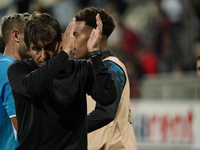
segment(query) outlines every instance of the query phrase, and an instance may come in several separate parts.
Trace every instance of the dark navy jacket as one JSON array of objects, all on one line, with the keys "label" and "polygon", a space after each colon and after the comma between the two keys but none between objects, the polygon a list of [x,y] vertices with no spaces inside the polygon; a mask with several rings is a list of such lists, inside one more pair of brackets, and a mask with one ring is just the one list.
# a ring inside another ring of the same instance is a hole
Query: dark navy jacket
[{"label": "dark navy jacket", "polygon": [[15,61],[8,67],[8,76],[15,100],[16,109],[16,113],[18,121],[18,139],[20,144],[17,150],[87,150],[87,116],[86,93],[90,95],[101,105],[108,105],[114,102],[116,98],[116,88],[107,67],[102,62],[100,56],[93,57],[91,62],[84,60],[70,60],[65,52],[61,51],[60,53],[51,59],[42,67],[38,67],[34,60],[32,58],[25,61]]}]

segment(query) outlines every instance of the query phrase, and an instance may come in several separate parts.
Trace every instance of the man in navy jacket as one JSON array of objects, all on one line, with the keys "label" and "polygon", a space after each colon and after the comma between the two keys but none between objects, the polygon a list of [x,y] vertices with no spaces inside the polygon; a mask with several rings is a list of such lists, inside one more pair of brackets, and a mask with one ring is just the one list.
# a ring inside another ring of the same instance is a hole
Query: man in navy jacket
[{"label": "man in navy jacket", "polygon": [[70,60],[69,56],[73,48],[73,33],[75,22],[75,18],[70,22],[62,38],[62,30],[57,20],[48,14],[35,12],[30,17],[25,26],[24,35],[25,43],[32,54],[32,58],[25,61],[16,61],[11,64],[8,69],[8,76],[12,89],[16,107],[16,111],[18,122],[18,139],[20,144],[17,150],[22,150],[26,149],[31,150],[87,150],[87,114],[86,93],[90,95],[99,103],[103,105],[108,105],[114,102],[116,98],[116,88],[114,83],[108,70],[104,65],[98,53],[101,38],[102,24],[99,14],[96,16],[97,22],[97,27],[92,32],[89,40],[88,41],[88,53],[91,57],[92,63],[85,60]]}]

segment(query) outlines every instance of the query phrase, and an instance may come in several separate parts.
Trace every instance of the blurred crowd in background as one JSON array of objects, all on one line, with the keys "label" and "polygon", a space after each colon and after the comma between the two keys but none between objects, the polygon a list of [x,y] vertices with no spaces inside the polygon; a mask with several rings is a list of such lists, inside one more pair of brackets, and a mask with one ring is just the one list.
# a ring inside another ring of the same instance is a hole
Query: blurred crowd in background
[{"label": "blurred crowd in background", "polygon": [[[113,33],[109,39],[109,50],[119,58],[126,66],[130,81],[131,89],[131,98],[140,98],[140,80],[146,75],[150,75],[155,76],[160,73],[165,73],[169,72],[174,73],[183,73],[189,71],[196,71],[196,57],[200,52],[200,0],[0,0],[0,17],[16,12],[20,13],[38,11],[49,13],[57,19],[64,31],[69,22],[80,9],[91,6],[103,8],[109,12],[114,18],[116,25],[116,27]],[[4,48],[3,43],[0,42],[1,53]]]}]

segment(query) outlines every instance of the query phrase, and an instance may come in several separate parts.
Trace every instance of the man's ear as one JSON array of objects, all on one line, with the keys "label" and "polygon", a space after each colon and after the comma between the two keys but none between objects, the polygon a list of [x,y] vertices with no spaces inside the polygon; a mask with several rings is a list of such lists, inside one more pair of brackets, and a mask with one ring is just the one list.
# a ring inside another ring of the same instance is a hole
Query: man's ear
[{"label": "man's ear", "polygon": [[15,28],[12,32],[12,39],[18,43],[19,43],[20,40],[19,35],[19,31],[16,29]]},{"label": "man's ear", "polygon": [[63,42],[61,40],[59,49],[62,50],[63,46]]}]

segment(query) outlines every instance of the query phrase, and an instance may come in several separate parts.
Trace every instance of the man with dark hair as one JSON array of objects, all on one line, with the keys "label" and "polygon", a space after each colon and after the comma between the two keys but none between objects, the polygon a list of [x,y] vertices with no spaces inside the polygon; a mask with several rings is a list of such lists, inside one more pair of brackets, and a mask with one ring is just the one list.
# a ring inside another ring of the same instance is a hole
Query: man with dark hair
[{"label": "man with dark hair", "polygon": [[1,30],[3,39],[5,44],[5,47],[3,55],[0,55],[0,75],[1,79],[0,84],[0,149],[3,150],[14,150],[18,145],[16,134],[15,134],[18,128],[17,126],[17,122],[14,101],[11,88],[8,80],[7,73],[7,69],[10,64],[15,60],[21,60],[31,56],[31,55],[26,46],[24,42],[24,25],[26,21],[29,17],[30,15],[27,13],[22,14],[16,13],[13,14],[2,18]]},{"label": "man with dark hair", "polygon": [[99,103],[103,105],[109,105],[115,101],[116,97],[116,88],[107,67],[104,66],[99,56],[94,55],[99,48],[100,44],[102,25],[101,19],[99,15],[96,16],[97,23],[97,27],[93,30],[87,43],[88,53],[91,56],[92,62],[84,60],[77,61],[69,59],[69,56],[74,46],[73,43],[73,33],[75,22],[75,18],[70,22],[61,39],[62,30],[57,20],[48,14],[44,13],[34,12],[30,17],[25,26],[24,33],[25,42],[33,57],[24,61],[16,61],[11,64],[8,69],[8,76],[12,89],[16,106],[16,111],[18,122],[18,137],[20,144],[16,150],[71,150],[87,150],[87,116],[86,93],[90,95]]},{"label": "man with dark hair", "polygon": [[101,55],[101,59],[103,60],[105,66],[107,66],[110,73],[115,83],[117,90],[117,97],[116,101],[112,104],[108,106],[103,106],[97,102],[96,106],[91,97],[88,97],[88,133],[88,149],[91,150],[123,150],[137,150],[137,148],[132,123],[130,103],[130,92],[129,81],[124,64],[120,61],[117,57],[113,56],[107,48],[107,42],[110,35],[114,31],[115,25],[112,16],[103,9],[91,7],[83,9],[75,15],[76,20],[76,24],[74,30],[74,48],[73,53],[75,59],[88,59],[87,50],[87,44],[91,31],[95,29],[97,25],[95,19],[95,14],[100,14],[102,21],[103,25],[102,36],[100,44],[100,48],[99,53],[96,53],[96,55]]}]

